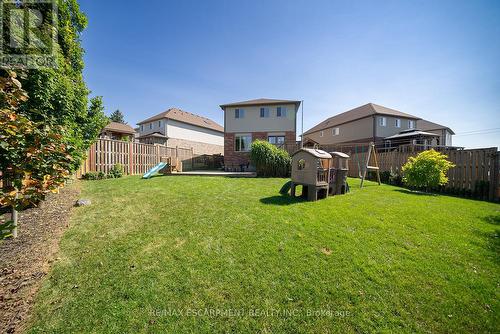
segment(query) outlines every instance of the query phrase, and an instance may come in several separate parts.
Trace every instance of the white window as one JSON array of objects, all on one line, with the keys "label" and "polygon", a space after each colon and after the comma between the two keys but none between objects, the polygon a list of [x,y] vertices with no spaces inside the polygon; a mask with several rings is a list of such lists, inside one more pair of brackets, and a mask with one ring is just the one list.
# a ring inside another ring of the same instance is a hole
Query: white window
[{"label": "white window", "polygon": [[283,145],[285,141],[285,136],[268,136],[268,142],[274,145]]},{"label": "white window", "polygon": [[260,108],[260,117],[263,118],[268,118],[269,116],[269,108]]},{"label": "white window", "polygon": [[144,125],[141,124],[140,129],[141,132],[145,131],[144,130]]},{"label": "white window", "polygon": [[395,119],[395,127],[400,128],[401,126],[401,120],[399,119]]},{"label": "white window", "polygon": [[287,111],[286,107],[280,107],[282,106],[278,107],[277,108],[277,117],[286,117]]},{"label": "white window", "polygon": [[334,136],[338,136],[339,134],[339,129],[337,126],[336,128],[332,128],[332,135]]},{"label": "white window", "polygon": [[235,118],[244,118],[245,112],[245,110],[243,109],[235,109]]},{"label": "white window", "polygon": [[386,117],[380,117],[379,120],[379,125],[385,127],[386,125],[387,120]]},{"label": "white window", "polygon": [[410,129],[414,129],[415,127],[415,121],[413,120],[409,120],[408,123],[408,128]]},{"label": "white window", "polygon": [[149,128],[152,129],[153,125],[153,123],[149,123]]},{"label": "white window", "polygon": [[324,131],[321,131],[320,133],[320,137],[323,137],[324,135]]},{"label": "white window", "polygon": [[158,127],[161,127],[161,120],[159,120],[158,123]]},{"label": "white window", "polygon": [[246,152],[250,151],[250,147],[252,139],[251,135],[236,135],[235,138],[235,151],[242,152]]}]

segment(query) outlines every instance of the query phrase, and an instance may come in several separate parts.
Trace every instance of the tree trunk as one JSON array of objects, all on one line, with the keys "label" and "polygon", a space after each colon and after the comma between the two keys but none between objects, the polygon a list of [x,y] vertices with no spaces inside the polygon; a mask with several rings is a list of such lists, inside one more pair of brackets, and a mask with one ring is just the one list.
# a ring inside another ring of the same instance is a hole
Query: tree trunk
[{"label": "tree trunk", "polygon": [[[12,206],[12,217],[11,217],[13,222],[12,229],[12,236],[13,238],[17,238],[18,232],[18,212],[15,208],[15,206]],[[18,197],[18,196],[17,192],[16,195],[16,201]]]}]

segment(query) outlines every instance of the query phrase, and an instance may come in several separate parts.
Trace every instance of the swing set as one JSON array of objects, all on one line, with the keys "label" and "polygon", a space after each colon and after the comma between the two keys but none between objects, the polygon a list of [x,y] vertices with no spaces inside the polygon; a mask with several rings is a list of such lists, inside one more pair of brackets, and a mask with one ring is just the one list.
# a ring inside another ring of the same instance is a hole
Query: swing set
[{"label": "swing set", "polygon": [[368,147],[366,154],[363,149],[358,154],[358,147],[356,144],[354,148],[356,160],[358,168],[359,178],[361,178],[360,188],[363,188],[364,181],[366,177],[368,171],[376,171],[377,179],[379,185],[381,184],[380,175],[380,168],[379,168],[375,145],[372,141]]}]

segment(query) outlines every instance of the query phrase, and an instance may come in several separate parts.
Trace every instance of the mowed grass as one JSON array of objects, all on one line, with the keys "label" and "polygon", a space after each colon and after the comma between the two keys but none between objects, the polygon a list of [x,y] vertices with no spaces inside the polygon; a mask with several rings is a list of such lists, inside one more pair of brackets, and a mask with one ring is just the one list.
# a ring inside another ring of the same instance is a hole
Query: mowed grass
[{"label": "mowed grass", "polygon": [[84,182],[82,197],[92,200],[92,206],[76,208],[70,226],[61,243],[60,256],[38,295],[29,333],[257,333],[436,332],[445,333],[499,332],[500,247],[499,243],[500,205],[446,196],[420,195],[399,188],[371,183],[360,191],[358,180],[350,180],[351,193],[312,203],[291,200],[277,194],[285,179],[238,179],[207,177],[166,176],[143,180],[138,177]]}]

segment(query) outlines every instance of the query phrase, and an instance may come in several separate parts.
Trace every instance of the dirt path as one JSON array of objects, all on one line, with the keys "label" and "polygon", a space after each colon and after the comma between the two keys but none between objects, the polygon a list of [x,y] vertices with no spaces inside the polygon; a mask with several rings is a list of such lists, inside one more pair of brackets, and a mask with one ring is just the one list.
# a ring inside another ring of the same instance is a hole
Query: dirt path
[{"label": "dirt path", "polygon": [[21,212],[19,219],[19,236],[16,240],[11,239],[0,242],[0,333],[20,333],[24,330],[23,326],[30,313],[35,295],[39,288],[43,277],[48,273],[51,264],[55,259],[59,246],[59,241],[68,225],[71,210],[80,193],[79,184],[75,183],[62,189],[60,194],[50,194],[44,202],[38,207]]}]

